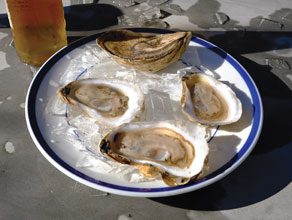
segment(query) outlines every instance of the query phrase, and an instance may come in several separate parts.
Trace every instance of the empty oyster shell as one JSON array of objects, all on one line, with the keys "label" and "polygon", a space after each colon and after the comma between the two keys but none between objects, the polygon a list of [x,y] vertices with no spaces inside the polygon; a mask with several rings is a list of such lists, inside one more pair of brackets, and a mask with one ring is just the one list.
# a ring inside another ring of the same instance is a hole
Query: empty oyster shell
[{"label": "empty oyster shell", "polygon": [[144,104],[144,96],[138,87],[118,80],[86,79],[82,79],[71,82],[61,89],[58,92],[59,97],[66,103],[80,107],[86,114],[100,122],[110,126],[117,126],[132,121],[142,109]]},{"label": "empty oyster shell", "polygon": [[127,30],[115,30],[106,32],[97,39],[97,44],[106,51],[110,54],[115,61],[123,65],[134,68],[138,70],[149,72],[156,72],[160,70],[177,61],[181,57],[185,50],[188,45],[191,38],[191,32],[179,32],[168,34],[154,35],[139,33]]},{"label": "empty oyster shell", "polygon": [[187,183],[189,179],[194,177],[200,173],[204,166],[206,157],[208,153],[208,146],[205,137],[205,128],[197,125],[192,128],[192,134],[185,130],[167,122],[158,122],[156,123],[130,123],[122,126],[106,135],[101,141],[99,147],[100,151],[108,157],[120,163],[133,165],[140,170],[140,172],[146,176],[151,177],[160,174],[165,183],[169,185],[179,185]]},{"label": "empty oyster shell", "polygon": [[182,91],[181,104],[184,112],[190,120],[199,122],[199,123],[213,126],[229,124],[238,121],[241,116],[242,112],[242,105],[240,101],[230,87],[223,83],[210,76],[204,74],[198,73],[193,73],[193,74],[185,76],[182,79],[183,90]]}]

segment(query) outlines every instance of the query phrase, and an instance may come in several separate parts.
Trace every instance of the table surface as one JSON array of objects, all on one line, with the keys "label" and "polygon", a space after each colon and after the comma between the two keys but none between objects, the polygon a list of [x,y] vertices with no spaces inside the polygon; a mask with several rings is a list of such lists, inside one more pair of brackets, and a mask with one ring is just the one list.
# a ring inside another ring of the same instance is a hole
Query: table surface
[{"label": "table surface", "polygon": [[[81,184],[66,176],[51,165],[36,148],[27,130],[23,107],[27,90],[32,78],[30,67],[20,62],[13,47],[9,46],[12,40],[11,31],[5,24],[5,7],[2,0],[0,4],[0,191],[0,219],[117,219],[122,220],[133,219],[137,220],[148,219],[249,219],[292,219],[292,186],[291,182],[292,154],[292,70],[292,2],[288,0],[269,1],[261,0],[213,0],[183,1],[173,0],[171,4],[178,4],[183,10],[179,13],[169,10],[164,4],[157,7],[166,12],[163,20],[170,24],[169,29],[180,30],[189,30],[222,48],[236,58],[247,70],[254,80],[261,94],[264,108],[264,123],[260,138],[253,152],[241,166],[222,180],[201,190],[181,195],[161,198],[137,198],[113,195],[109,195]],[[79,26],[74,23],[74,16],[70,15],[69,5],[83,2],[87,3],[92,1],[64,1],[68,33],[70,39],[115,27],[110,24],[106,27],[96,25],[95,30],[85,25],[80,27],[82,32],[78,31]],[[214,15],[219,12],[228,15],[229,19],[224,25],[214,21]],[[120,8],[116,4],[112,8],[128,14],[143,1],[136,1],[137,5],[127,8]],[[74,5],[72,10],[98,9],[94,5]],[[15,153],[8,153],[4,147],[7,142],[11,142],[15,149]],[[109,4],[113,1],[94,1],[100,4],[105,3]],[[274,62],[268,63],[267,58]]]}]

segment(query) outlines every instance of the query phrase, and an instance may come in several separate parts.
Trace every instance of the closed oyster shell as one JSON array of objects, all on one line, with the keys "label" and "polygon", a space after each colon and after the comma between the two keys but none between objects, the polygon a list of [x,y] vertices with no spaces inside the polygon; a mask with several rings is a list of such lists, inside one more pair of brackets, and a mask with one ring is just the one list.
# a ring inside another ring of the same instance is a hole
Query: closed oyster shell
[{"label": "closed oyster shell", "polygon": [[205,128],[198,125],[192,127],[192,133],[191,133],[184,129],[167,122],[150,122],[148,123],[130,123],[122,126],[112,131],[103,138],[100,143],[99,148],[102,153],[111,159],[120,163],[132,165],[139,169],[142,174],[147,177],[153,177],[159,174],[167,185],[181,185],[186,183],[192,178],[200,174],[205,164],[206,159],[209,150],[208,145],[205,139]]},{"label": "closed oyster shell", "polygon": [[182,55],[186,49],[191,38],[191,32],[179,32],[167,34],[162,34],[158,35],[138,33],[127,30],[115,30],[106,32],[97,39],[97,44],[102,48],[109,53],[112,58],[117,62],[123,65],[134,68],[141,71],[152,72],[156,72],[165,68],[172,63],[176,62]]}]

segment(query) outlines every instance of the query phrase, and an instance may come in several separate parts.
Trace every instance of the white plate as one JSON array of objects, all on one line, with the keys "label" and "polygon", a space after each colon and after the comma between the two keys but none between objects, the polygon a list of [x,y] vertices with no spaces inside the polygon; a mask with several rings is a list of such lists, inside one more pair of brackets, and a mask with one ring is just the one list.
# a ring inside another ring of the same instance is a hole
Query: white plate
[{"label": "white plate", "polygon": [[[61,50],[43,65],[31,83],[27,97],[26,104],[26,120],[29,131],[36,145],[42,154],[59,170],[77,181],[94,188],[112,193],[129,196],[152,197],[157,197],[175,195],[188,192],[202,188],[221,179],[239,166],[245,160],[252,150],[256,143],[262,127],[263,113],[261,98],[255,84],[245,69],[232,57],[221,49],[210,43],[197,37],[193,37],[188,48],[181,61],[190,65],[201,65],[213,71],[221,80],[230,84],[243,104],[243,114],[239,122],[232,125],[224,126],[219,127],[210,142],[209,169],[209,173],[202,179],[182,186],[172,187],[168,187],[155,182],[137,183],[130,183],[119,178],[115,175],[110,173],[101,173],[93,168],[77,167],[76,165],[84,152],[78,150],[74,148],[66,141],[62,139],[62,136],[54,137],[55,142],[49,141],[53,138],[50,130],[52,126],[57,126],[61,119],[46,113],[45,109],[50,98],[55,95],[58,88],[50,82],[59,82],[61,76],[70,66],[70,60],[89,49],[88,46],[94,44],[97,34],[79,40]],[[155,29],[131,29],[135,31],[151,33],[165,33],[170,31]],[[85,71],[76,69],[76,71]]]}]

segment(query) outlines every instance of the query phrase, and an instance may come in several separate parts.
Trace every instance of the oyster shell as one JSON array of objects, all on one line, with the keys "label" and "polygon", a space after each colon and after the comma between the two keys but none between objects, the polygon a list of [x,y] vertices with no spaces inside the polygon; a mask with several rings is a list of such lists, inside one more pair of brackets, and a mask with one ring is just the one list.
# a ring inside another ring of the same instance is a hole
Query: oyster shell
[{"label": "oyster shell", "polygon": [[149,72],[156,72],[160,70],[177,61],[181,57],[185,50],[188,45],[191,38],[191,32],[179,32],[167,34],[155,35],[146,34],[133,32],[128,30],[114,30],[112,31],[106,32],[97,39],[97,44],[106,51],[110,54],[115,61],[123,65],[134,68],[138,70]]},{"label": "oyster shell", "polygon": [[182,79],[183,90],[182,91],[181,104],[184,112],[190,120],[199,122],[199,123],[213,126],[229,124],[237,121],[240,119],[242,112],[242,105],[240,101],[230,87],[223,83],[210,76],[204,74],[198,73],[193,73],[193,74],[185,76]]},{"label": "oyster shell", "polygon": [[191,177],[192,179],[202,171],[208,152],[208,146],[205,137],[205,129],[198,125],[192,128],[192,135],[186,130],[167,122],[158,122],[156,123],[130,123],[120,127],[106,135],[100,142],[99,148],[102,153],[111,159],[124,164],[129,164],[137,167],[141,173],[148,177],[152,177],[160,174],[165,183],[169,185],[179,185],[187,183]]},{"label": "oyster shell", "polygon": [[132,121],[139,113],[142,109],[144,104],[144,97],[139,88],[133,85],[117,80],[87,79],[73,81],[62,88],[58,92],[59,97],[66,103],[80,107],[87,115],[95,119],[99,122],[111,126],[117,126]]}]

